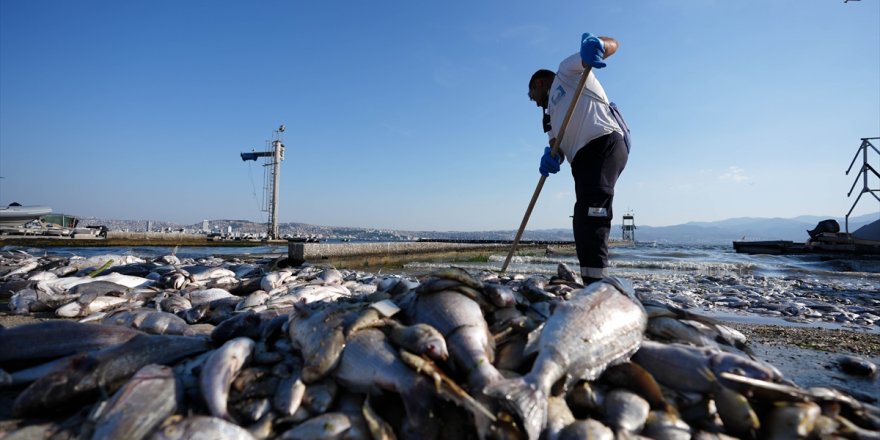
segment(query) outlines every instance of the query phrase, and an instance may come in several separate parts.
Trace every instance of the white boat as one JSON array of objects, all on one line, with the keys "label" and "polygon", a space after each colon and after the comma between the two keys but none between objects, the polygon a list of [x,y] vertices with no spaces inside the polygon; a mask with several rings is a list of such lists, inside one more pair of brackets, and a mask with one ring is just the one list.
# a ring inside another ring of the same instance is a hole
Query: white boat
[{"label": "white boat", "polygon": [[49,214],[53,211],[50,207],[33,205],[29,206],[23,206],[14,203],[5,207],[0,207],[0,227],[21,227],[34,220],[39,220],[41,216]]}]

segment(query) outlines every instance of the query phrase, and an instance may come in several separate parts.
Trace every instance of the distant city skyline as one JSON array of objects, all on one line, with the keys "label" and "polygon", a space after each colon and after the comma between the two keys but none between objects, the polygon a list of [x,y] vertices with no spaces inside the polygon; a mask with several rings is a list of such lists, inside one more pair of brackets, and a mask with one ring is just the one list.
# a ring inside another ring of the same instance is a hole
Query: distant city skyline
[{"label": "distant city skyline", "polygon": [[[615,37],[622,46],[597,75],[633,130],[633,151],[615,192],[615,226],[630,209],[641,224],[659,226],[742,217],[845,216],[863,183],[847,198],[857,170],[844,174],[863,137],[880,137],[880,1],[746,0],[740,2],[655,0],[590,4],[569,0],[538,7],[531,1],[330,3],[137,0],[80,2],[7,0],[0,3],[0,204],[48,205],[56,211],[85,217],[164,220],[186,225],[223,217],[265,223],[263,162],[242,162],[240,152],[266,151],[274,130],[284,123],[285,160],[281,166],[279,222],[386,229],[472,231],[517,229],[538,180],[537,164],[546,142],[538,110],[526,97],[528,77],[538,68],[555,69],[563,58],[577,51],[582,31]],[[569,164],[545,184],[528,224],[529,229],[569,228],[574,198]],[[880,212],[878,200],[864,194],[853,216]]]}]

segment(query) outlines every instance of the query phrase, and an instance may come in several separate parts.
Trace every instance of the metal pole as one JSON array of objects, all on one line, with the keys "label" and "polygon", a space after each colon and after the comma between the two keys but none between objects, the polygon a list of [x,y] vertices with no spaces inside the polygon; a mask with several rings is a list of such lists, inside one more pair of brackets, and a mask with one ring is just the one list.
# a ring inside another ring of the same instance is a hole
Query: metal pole
[{"label": "metal pole", "polygon": [[269,239],[277,239],[279,234],[278,217],[278,208],[279,200],[278,196],[279,190],[280,168],[282,150],[283,146],[280,140],[273,141],[274,153],[272,196],[272,209],[270,218],[271,224],[271,228],[269,232]]}]

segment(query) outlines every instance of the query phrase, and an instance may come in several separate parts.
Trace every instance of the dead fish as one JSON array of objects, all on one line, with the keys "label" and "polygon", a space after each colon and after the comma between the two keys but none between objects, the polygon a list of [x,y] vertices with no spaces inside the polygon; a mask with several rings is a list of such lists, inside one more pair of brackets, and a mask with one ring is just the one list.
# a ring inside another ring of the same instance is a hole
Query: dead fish
[{"label": "dead fish", "polygon": [[115,325],[134,328],[150,334],[181,335],[189,335],[190,331],[189,325],[181,318],[171,313],[158,311],[151,309],[138,309],[129,311],[125,310],[116,312],[105,317],[102,321],[103,324],[110,325]]},{"label": "dead fish", "polygon": [[808,437],[814,429],[816,422],[821,414],[821,408],[815,402],[782,402],[775,404],[769,414],[765,416],[765,429],[761,431],[766,438],[779,439],[799,439]]},{"label": "dead fish", "polygon": [[239,422],[239,424],[245,426],[256,422],[272,413],[272,406],[269,398],[265,397],[259,397],[255,398],[250,398],[234,402],[230,402],[229,410],[233,418]]},{"label": "dead fish", "polygon": [[[743,356],[714,349],[697,347],[681,344],[667,344],[651,341],[644,341],[638,351],[633,355],[632,360],[647,370],[660,383],[677,391],[707,393],[713,389],[713,383],[699,372],[707,368],[719,378],[723,372],[740,371],[741,375],[763,380],[775,380],[781,378],[780,374],[771,367]],[[723,384],[727,379],[721,379]]]},{"label": "dead fish", "polygon": [[611,363],[625,360],[639,348],[647,322],[647,315],[631,289],[624,287],[618,279],[606,278],[603,283],[595,283],[580,291],[569,301],[560,302],[545,324],[538,344],[539,353],[531,371],[523,377],[505,380],[486,387],[485,393],[507,400],[520,419],[530,439],[537,439],[547,420],[547,397],[553,384],[565,376],[569,385],[577,380],[593,380]]},{"label": "dead fish", "polygon": [[301,379],[301,374],[298,372],[284,379],[279,383],[272,402],[275,409],[279,412],[281,416],[290,416],[294,414],[301,405],[306,390],[306,386]]},{"label": "dead fish", "polygon": [[212,415],[222,419],[229,419],[229,414],[227,408],[227,403],[230,386],[235,376],[249,360],[254,350],[254,341],[245,337],[240,337],[226,342],[221,348],[215,350],[206,360],[199,377],[200,388],[205,401]]},{"label": "dead fish", "polygon": [[24,277],[28,273],[33,270],[39,267],[39,263],[36,258],[22,263],[15,269],[14,269],[2,276],[0,276],[0,280],[5,280],[10,279],[14,277]]},{"label": "dead fish", "polygon": [[195,415],[187,417],[177,416],[172,416],[163,424],[161,428],[154,431],[151,440],[202,440],[255,440],[248,430],[220,418]]},{"label": "dead fish", "polygon": [[327,375],[337,364],[346,342],[344,337],[342,324],[348,311],[342,307],[334,305],[322,307],[303,304],[298,304],[290,314],[288,333],[292,342],[301,352],[304,360],[303,375],[303,381],[308,384],[316,381]]},{"label": "dead fish", "polygon": [[173,294],[163,299],[159,303],[159,310],[175,314],[191,309],[192,305],[190,301],[181,295]]},{"label": "dead fish", "polygon": [[287,270],[280,270],[282,271],[277,271],[266,274],[261,278],[259,286],[264,291],[268,292],[283,285],[283,284],[292,274],[292,272]]},{"label": "dead fish", "polygon": [[[123,343],[137,335],[144,334],[136,330],[125,328],[82,323],[60,320],[54,320],[31,324],[26,324],[10,328],[0,328],[0,365],[6,365],[10,363],[52,359],[79,353],[97,350]],[[57,336],[64,335],[63,339]]]},{"label": "dead fish", "polygon": [[312,414],[321,414],[327,412],[334,403],[339,393],[339,387],[335,381],[326,378],[319,381],[307,385],[303,398],[302,403]]},{"label": "dead fish", "polygon": [[348,430],[352,428],[352,422],[347,414],[340,412],[330,412],[314,417],[281,434],[279,439],[284,440],[321,440],[342,439]]},{"label": "dead fish", "polygon": [[185,266],[181,268],[189,274],[190,283],[204,283],[212,279],[217,279],[227,277],[235,277],[235,273],[228,269],[217,266],[210,266],[197,265],[193,266]]},{"label": "dead fish", "polygon": [[483,283],[471,275],[465,270],[458,267],[451,266],[449,267],[440,269],[433,271],[430,275],[431,277],[445,279],[453,280],[459,283],[476,290],[483,290]]},{"label": "dead fish", "polygon": [[93,281],[76,285],[70,289],[68,293],[79,296],[83,295],[106,296],[124,296],[132,290],[132,289],[123,285],[108,281]]},{"label": "dead fish", "polygon": [[244,336],[256,341],[260,339],[263,321],[260,315],[250,310],[245,312],[237,314],[230,318],[224,320],[215,327],[211,334],[211,340],[218,345],[234,338]]},{"label": "dead fish", "polygon": [[665,411],[671,414],[675,414],[675,408],[667,402],[657,381],[642,367],[632,362],[626,362],[611,366],[604,371],[600,378],[601,382],[609,384],[617,388],[625,388],[641,396],[650,404],[651,408]]},{"label": "dead fish", "polygon": [[311,284],[298,286],[291,289],[286,294],[273,296],[268,300],[267,305],[271,308],[279,308],[290,307],[297,303],[304,301],[305,303],[334,301],[338,299],[351,296],[351,292],[343,286],[337,285],[331,285]]},{"label": "dead fish", "polygon": [[123,387],[118,390],[96,416],[94,432],[91,438],[95,440],[103,439],[112,440],[122,438],[137,440],[144,438],[157,426],[177,409],[177,394],[176,379],[171,368],[158,365],[147,365],[139,370]]},{"label": "dead fish", "polygon": [[55,314],[60,317],[71,318],[85,316],[91,313],[98,313],[112,308],[119,305],[128,303],[130,299],[112,296],[99,296],[89,301],[77,301],[71,302],[60,307],[55,310]]},{"label": "dead fish", "polygon": [[663,411],[650,411],[644,428],[640,435],[658,440],[690,440],[692,435],[690,426],[676,415]]},{"label": "dead fish", "polygon": [[602,423],[594,419],[590,418],[585,420],[577,420],[566,427],[559,433],[558,440],[580,440],[584,439],[597,440],[611,440],[615,438],[613,431]]},{"label": "dead fish", "polygon": [[188,293],[188,298],[193,306],[197,306],[211,302],[219,299],[230,298],[237,298],[226,290],[221,288],[210,288],[208,289],[204,289],[192,291]]},{"label": "dead fish", "polygon": [[13,414],[25,415],[64,405],[79,398],[95,394],[100,388],[111,392],[143,366],[155,363],[164,365],[207,350],[209,346],[206,340],[191,337],[139,334],[126,342],[103,350],[91,353],[81,353],[70,357],[68,361],[57,365],[53,370],[38,379],[19,394],[13,405]]},{"label": "dead fish", "polygon": [[236,310],[239,311],[258,308],[258,307],[265,306],[268,301],[270,297],[268,293],[264,290],[258,290],[249,294],[236,306]]},{"label": "dead fish", "polygon": [[557,267],[557,277],[562,280],[566,282],[578,284],[583,289],[583,281],[580,275],[571,269],[564,263],[560,262]]},{"label": "dead fish", "polygon": [[618,435],[631,435],[637,433],[642,429],[646,422],[650,411],[650,405],[645,399],[634,393],[624,389],[615,389],[608,392],[604,399],[604,407],[605,419],[608,424]]},{"label": "dead fish", "polygon": [[334,268],[328,268],[319,273],[316,279],[325,285],[337,285],[342,284],[344,278],[341,272]]},{"label": "dead fish", "polygon": [[403,348],[417,354],[424,354],[432,359],[439,360],[446,360],[449,355],[445,339],[441,333],[436,329],[427,324],[420,323],[409,326],[405,326],[394,320],[389,319],[385,320],[391,324],[387,326],[388,336],[394,343]]},{"label": "dead fish", "polygon": [[497,283],[484,283],[484,287],[483,291],[493,305],[499,308],[512,308],[516,303],[516,298],[512,289],[508,286]]},{"label": "dead fish", "polygon": [[471,389],[478,393],[487,385],[503,378],[494,365],[494,341],[479,305],[474,300],[456,291],[442,291],[437,293],[419,294],[406,310],[411,322],[427,324],[438,330],[445,339],[450,358],[457,368],[467,373],[467,380]]},{"label": "dead fish", "polygon": [[859,376],[872,377],[877,374],[877,366],[873,363],[865,359],[855,356],[844,355],[837,358],[837,364],[841,371],[848,374]]},{"label": "dead fish", "polygon": [[333,371],[333,375],[340,384],[356,392],[367,392],[376,388],[396,393],[401,396],[406,412],[404,431],[411,432],[415,438],[431,438],[437,434],[437,421],[430,417],[434,393],[430,384],[426,379],[407,366],[400,358],[396,350],[389,342],[384,333],[376,329],[365,329],[351,335],[343,351],[337,368]]}]

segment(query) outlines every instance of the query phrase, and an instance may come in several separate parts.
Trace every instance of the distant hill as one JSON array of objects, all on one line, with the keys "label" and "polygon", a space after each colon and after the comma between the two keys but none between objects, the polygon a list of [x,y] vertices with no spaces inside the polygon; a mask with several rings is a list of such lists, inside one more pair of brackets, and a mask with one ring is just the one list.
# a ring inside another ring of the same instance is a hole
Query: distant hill
[{"label": "distant hill", "polygon": [[[799,242],[805,241],[809,237],[806,231],[814,228],[819,221],[832,218],[838,221],[842,230],[846,227],[844,218],[813,216],[800,216],[791,219],[775,218],[736,218],[712,222],[691,222],[683,224],[663,227],[639,226],[636,232],[636,239],[640,241],[655,241],[681,243],[727,243],[737,240],[789,240]],[[849,229],[851,233],[867,224],[880,219],[880,214],[869,214],[850,218]]]},{"label": "distant hill", "polygon": [[[800,216],[793,218],[735,218],[711,222],[693,222],[677,225],[658,227],[637,224],[635,235],[637,241],[651,241],[675,243],[692,243],[723,244],[738,240],[787,240],[802,242],[808,238],[807,230],[814,228],[819,221],[834,218],[844,229],[844,218],[815,216]],[[513,240],[516,230],[473,231],[469,232],[453,231],[409,231],[369,228],[324,226],[290,222],[278,224],[281,235],[330,239],[372,240],[381,241],[410,240],[419,238],[442,239],[454,239]],[[152,231],[183,229],[189,232],[199,232],[203,224],[182,225],[168,222],[137,220],[115,220],[91,218],[83,218],[82,225],[106,225],[112,230],[146,231],[149,223]],[[260,234],[266,232],[266,224],[240,220],[210,220],[208,224],[210,232],[231,232],[241,234]],[[562,241],[573,240],[571,228],[525,230],[522,240],[533,240]],[[850,233],[880,218],[880,213],[854,217],[850,219]],[[619,238],[621,234],[620,223],[612,226],[611,238]]]}]

